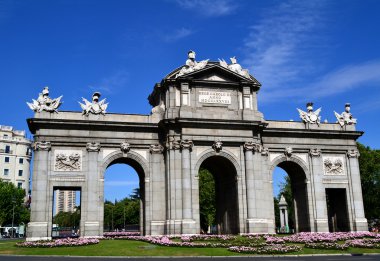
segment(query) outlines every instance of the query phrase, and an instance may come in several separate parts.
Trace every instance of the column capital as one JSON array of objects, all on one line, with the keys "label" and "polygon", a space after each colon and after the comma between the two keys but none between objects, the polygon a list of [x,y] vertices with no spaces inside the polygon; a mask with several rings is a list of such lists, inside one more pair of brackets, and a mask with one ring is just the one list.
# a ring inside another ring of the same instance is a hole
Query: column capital
[{"label": "column capital", "polygon": [[312,157],[320,157],[321,155],[321,150],[317,148],[312,148],[311,150],[310,148],[309,155]]},{"label": "column capital", "polygon": [[32,146],[34,151],[50,151],[51,149],[51,143],[48,141],[43,141],[39,142],[34,142]]},{"label": "column capital", "polygon": [[262,152],[262,145],[260,143],[252,141],[247,141],[249,142],[245,142],[243,146],[244,150],[247,151],[258,152]]},{"label": "column capital", "polygon": [[164,151],[164,147],[162,145],[158,144],[153,144],[152,146],[151,144],[149,150],[151,154],[159,154],[163,152]]},{"label": "column capital", "polygon": [[176,140],[172,139],[174,140],[169,140],[166,144],[167,149],[172,150],[177,150],[181,149],[181,142],[180,140]]},{"label": "column capital", "polygon": [[347,153],[348,158],[358,158],[360,155],[359,151],[355,149],[350,149],[352,150],[348,150]]},{"label": "column capital", "polygon": [[86,148],[88,152],[99,152],[101,147],[100,143],[96,142],[89,142],[86,144]]},{"label": "column capital", "polygon": [[189,149],[187,150],[192,150],[193,144],[194,143],[190,140],[186,139],[185,140],[181,140],[180,143],[180,147],[182,150]]}]

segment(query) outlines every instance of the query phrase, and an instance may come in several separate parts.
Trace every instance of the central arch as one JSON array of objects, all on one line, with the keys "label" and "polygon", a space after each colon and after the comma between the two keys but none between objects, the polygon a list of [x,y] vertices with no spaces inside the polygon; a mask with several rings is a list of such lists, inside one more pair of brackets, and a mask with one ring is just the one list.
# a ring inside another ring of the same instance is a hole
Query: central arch
[{"label": "central arch", "polygon": [[198,172],[202,169],[206,169],[211,173],[214,180],[215,188],[215,202],[216,210],[214,231],[210,231],[219,234],[239,234],[238,200],[237,169],[231,160],[224,156],[218,155],[214,153],[213,155],[206,155],[209,157],[202,157],[202,160],[199,165]]},{"label": "central arch", "polygon": [[[118,152],[114,152],[109,155],[104,161],[102,168],[102,178],[104,181],[104,176],[108,167],[117,164],[124,164],[128,165],[133,168],[136,172],[138,176],[139,180],[140,200],[140,220],[139,224],[140,234],[143,235],[147,234],[146,227],[146,204],[147,192],[146,194],[145,180],[148,175],[147,163],[141,157],[139,154],[132,152],[126,153]],[[102,189],[103,200],[104,202],[104,183],[101,189]],[[104,204],[102,204],[101,214],[104,212]]]}]

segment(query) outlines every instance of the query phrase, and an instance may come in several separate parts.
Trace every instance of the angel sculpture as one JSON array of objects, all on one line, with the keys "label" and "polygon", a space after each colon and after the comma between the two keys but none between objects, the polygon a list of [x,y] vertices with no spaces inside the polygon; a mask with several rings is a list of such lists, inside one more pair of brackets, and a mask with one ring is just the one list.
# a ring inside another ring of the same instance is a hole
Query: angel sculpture
[{"label": "angel sculpture", "polygon": [[334,113],[337,119],[337,121],[341,126],[342,127],[345,125],[352,125],[357,123],[357,119],[353,118],[352,114],[350,112],[350,103],[346,103],[345,106],[345,111],[341,113],[343,114],[338,114],[338,113],[334,111]]},{"label": "angel sculpture", "polygon": [[49,95],[49,89],[48,87],[44,87],[43,91],[38,95],[40,96],[36,99],[38,100],[32,99],[33,103],[27,103],[30,109],[36,112],[40,112],[45,111],[50,112],[54,112],[58,113],[57,108],[62,104],[60,99],[64,96],[61,96],[55,99],[50,98]]},{"label": "angel sculpture", "polygon": [[226,61],[223,59],[219,59],[219,63],[221,66],[226,68],[244,77],[249,78],[250,78],[249,72],[247,69],[243,69],[240,64],[237,63],[237,60],[235,56],[231,58],[230,57],[231,62],[232,63],[228,65]]},{"label": "angel sculpture", "polygon": [[177,75],[175,76],[177,77],[190,73],[197,70],[203,69],[207,64],[209,60],[203,60],[199,62],[198,63],[195,59],[195,55],[196,55],[194,51],[190,50],[188,53],[188,58],[186,61],[186,65],[183,67],[181,69]]},{"label": "angel sculpture", "polygon": [[307,103],[307,112],[301,110],[297,108],[297,109],[299,113],[300,117],[304,123],[308,123],[320,125],[321,116],[319,115],[321,111],[321,108],[320,108],[315,111],[313,111],[313,104],[314,103],[311,102]]},{"label": "angel sculpture", "polygon": [[100,114],[105,115],[108,104],[109,103],[105,103],[106,99],[99,101],[99,99],[101,95],[99,92],[95,92],[92,96],[92,103],[90,102],[86,99],[82,97],[84,104],[80,102],[79,103],[83,111],[83,115],[89,116],[88,115],[91,113],[96,114]]}]

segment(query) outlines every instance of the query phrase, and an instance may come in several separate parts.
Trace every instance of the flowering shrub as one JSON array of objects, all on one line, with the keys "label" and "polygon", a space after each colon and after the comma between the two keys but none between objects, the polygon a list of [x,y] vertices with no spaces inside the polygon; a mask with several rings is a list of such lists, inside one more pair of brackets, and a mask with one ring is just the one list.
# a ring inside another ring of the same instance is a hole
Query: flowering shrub
[{"label": "flowering shrub", "polygon": [[16,243],[16,246],[21,247],[35,248],[36,247],[44,248],[63,247],[81,246],[88,245],[98,244],[99,240],[95,238],[64,238],[66,239],[61,239],[46,241],[28,241],[24,242]]},{"label": "flowering shrub", "polygon": [[215,240],[224,241],[234,240],[238,237],[235,236],[229,235],[208,235],[203,234],[199,235],[183,236],[182,235],[181,240],[184,241],[205,241]]},{"label": "flowering shrub", "polygon": [[321,242],[323,243],[306,243],[305,246],[306,248],[319,249],[329,249],[340,250],[344,250],[348,249],[349,245],[347,244],[342,244],[326,242]]},{"label": "flowering shrub", "polygon": [[140,234],[140,232],[106,232],[102,235],[105,237],[109,237],[122,236],[139,236]]},{"label": "flowering shrub", "polygon": [[380,248],[380,241],[377,237],[376,239],[361,239],[349,240],[345,243],[351,247],[364,248]]},{"label": "flowering shrub", "polygon": [[277,254],[295,252],[302,250],[302,247],[293,245],[275,244],[273,245],[269,245],[261,247],[255,247],[237,246],[229,247],[228,250],[234,252],[242,253],[259,254]]}]

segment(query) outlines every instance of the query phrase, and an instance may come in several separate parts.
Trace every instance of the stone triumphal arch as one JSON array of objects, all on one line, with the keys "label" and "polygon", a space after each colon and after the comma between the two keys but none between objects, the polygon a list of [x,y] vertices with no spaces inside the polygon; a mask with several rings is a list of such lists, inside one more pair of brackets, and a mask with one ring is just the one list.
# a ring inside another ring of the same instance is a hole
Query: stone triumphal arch
[{"label": "stone triumphal arch", "polygon": [[[307,111],[299,110],[301,122],[265,120],[257,105],[257,94],[262,85],[233,59],[231,65],[224,61],[215,62],[195,60],[195,53],[189,51],[189,58],[184,65],[170,73],[159,83],[155,85],[148,101],[153,107],[151,115],[141,115],[106,113],[107,105],[104,100],[100,100],[100,93],[94,93],[91,101],[84,99],[81,104],[82,112],[58,111],[62,97],[54,99],[49,97],[49,88],[45,88],[38,98],[28,105],[35,113],[34,118],[28,119],[29,128],[34,135],[34,164],[31,212],[31,221],[28,226],[28,240],[50,239],[52,235],[52,196],[54,188],[79,188],[81,192],[81,209],[80,236],[85,237],[101,236],[103,232],[104,173],[107,167],[116,163],[124,163],[133,167],[139,175],[141,192],[141,233],[147,235],[180,234],[200,234],[199,180],[198,174],[200,167],[209,169],[215,179],[217,194],[217,220],[221,233],[275,233],[272,179],[274,168],[281,167],[287,172],[291,181],[294,196],[296,231],[330,232],[332,220],[348,231],[367,231],[367,222],[364,215],[356,141],[363,133],[355,130],[355,121],[349,111],[349,103],[342,114],[335,113],[338,123],[320,123],[320,110],[313,110],[312,103],[307,104]],[[337,211],[339,205],[345,205],[347,211]]]}]

